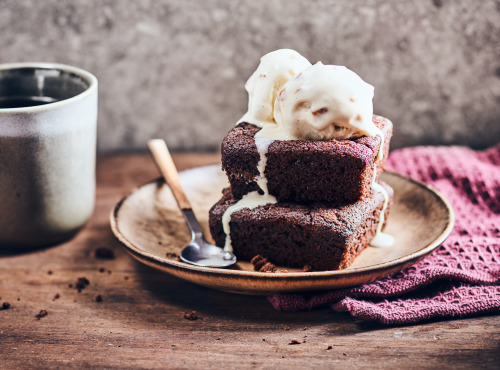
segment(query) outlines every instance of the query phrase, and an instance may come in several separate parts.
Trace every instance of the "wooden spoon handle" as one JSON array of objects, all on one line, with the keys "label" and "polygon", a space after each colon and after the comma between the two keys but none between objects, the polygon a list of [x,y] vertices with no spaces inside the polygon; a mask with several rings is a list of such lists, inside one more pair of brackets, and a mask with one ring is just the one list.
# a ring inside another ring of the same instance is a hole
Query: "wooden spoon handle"
[{"label": "wooden spoon handle", "polygon": [[181,210],[186,210],[191,209],[191,206],[181,186],[177,170],[167,146],[163,139],[153,139],[148,141],[148,147],[160,172],[171,189],[174,196]]}]

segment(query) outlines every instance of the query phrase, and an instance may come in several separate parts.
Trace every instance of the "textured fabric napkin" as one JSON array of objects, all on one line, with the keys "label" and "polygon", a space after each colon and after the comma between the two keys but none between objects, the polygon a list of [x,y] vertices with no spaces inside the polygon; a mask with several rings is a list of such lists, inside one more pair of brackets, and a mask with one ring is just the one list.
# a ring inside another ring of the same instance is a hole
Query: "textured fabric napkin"
[{"label": "textured fabric napkin", "polygon": [[456,220],[454,229],[446,241],[429,256],[409,268],[378,281],[353,288],[310,294],[285,294],[270,296],[269,300],[277,310],[288,311],[306,310],[329,304],[335,311],[346,311],[356,317],[367,320],[375,320],[385,324],[407,324],[440,317],[455,318],[490,312],[500,312],[500,145],[485,151],[475,151],[465,147],[423,147],[407,148],[393,151],[388,159],[388,169],[405,174],[435,187],[448,199],[454,208]]}]

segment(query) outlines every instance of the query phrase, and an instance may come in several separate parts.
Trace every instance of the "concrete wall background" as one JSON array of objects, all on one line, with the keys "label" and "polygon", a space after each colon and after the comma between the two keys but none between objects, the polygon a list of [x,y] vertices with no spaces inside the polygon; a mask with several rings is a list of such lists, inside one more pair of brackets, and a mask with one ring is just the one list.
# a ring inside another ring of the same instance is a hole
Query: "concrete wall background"
[{"label": "concrete wall background", "polygon": [[500,2],[491,0],[371,0],[331,1],[255,0],[251,1],[195,0],[189,1],[157,0],[0,0],[0,62],[41,61],[71,64],[88,70],[98,77],[100,84],[98,147],[100,151],[144,150],[147,138],[163,137],[174,150],[217,150],[225,134],[246,110],[247,98],[243,84],[258,64],[260,56],[272,50],[285,47],[297,50],[312,62],[346,65],[375,87],[375,112],[391,119],[395,125],[394,147],[422,144],[467,144],[479,149],[500,143]]}]

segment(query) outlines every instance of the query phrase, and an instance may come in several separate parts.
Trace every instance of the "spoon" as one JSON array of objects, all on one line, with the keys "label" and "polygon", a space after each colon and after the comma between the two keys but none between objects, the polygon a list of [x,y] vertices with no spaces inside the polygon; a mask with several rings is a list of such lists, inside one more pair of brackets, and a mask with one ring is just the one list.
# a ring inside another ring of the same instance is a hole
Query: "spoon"
[{"label": "spoon", "polygon": [[233,265],[237,260],[233,254],[207,242],[205,238],[201,227],[195,216],[191,206],[180,184],[178,173],[167,146],[164,140],[160,139],[153,139],[148,141],[148,146],[151,152],[155,162],[160,172],[169,186],[185,219],[187,224],[191,231],[192,239],[190,243],[181,252],[180,258],[184,262],[198,266],[207,267],[227,267]]}]

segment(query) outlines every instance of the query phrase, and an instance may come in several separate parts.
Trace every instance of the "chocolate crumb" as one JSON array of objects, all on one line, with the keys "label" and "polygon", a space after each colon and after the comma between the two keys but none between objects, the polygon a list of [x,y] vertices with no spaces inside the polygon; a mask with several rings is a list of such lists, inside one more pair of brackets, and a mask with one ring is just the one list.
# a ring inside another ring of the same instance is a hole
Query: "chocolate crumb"
[{"label": "chocolate crumb", "polygon": [[304,266],[302,271],[305,272],[311,272],[313,270],[311,266],[310,265],[306,265]]},{"label": "chocolate crumb", "polygon": [[22,300],[18,297],[17,300],[18,301]]},{"label": "chocolate crumb", "polygon": [[126,276],[125,275],[124,280],[129,280],[129,278],[130,277]]},{"label": "chocolate crumb", "polygon": [[86,277],[79,277],[75,285],[76,289],[80,292],[87,286],[91,283],[89,281]]},{"label": "chocolate crumb", "polygon": [[60,294],[58,293],[57,292],[53,298],[53,301],[55,301],[55,300],[60,298]]},{"label": "chocolate crumb", "polygon": [[192,320],[193,321],[198,319],[197,312],[195,311],[189,311],[184,313],[184,318],[188,320]]},{"label": "chocolate crumb", "polygon": [[272,273],[276,272],[276,266],[270,262],[268,262],[262,266],[259,271],[262,272],[267,272]]},{"label": "chocolate crumb", "polygon": [[105,272],[105,268],[103,267],[102,266],[99,270],[100,273],[104,273]]},{"label": "chocolate crumb", "polygon": [[287,344],[292,345],[301,344],[301,342],[295,339],[293,339]]},{"label": "chocolate crumb", "polygon": [[103,300],[103,299],[101,295],[97,295],[95,299],[96,302],[102,302]]},{"label": "chocolate crumb", "polygon": [[260,271],[261,268],[268,262],[270,262],[264,257],[260,255],[255,255],[251,260],[252,265],[254,266],[254,270],[256,271]]},{"label": "chocolate crumb", "polygon": [[3,310],[9,309],[11,306],[9,302],[3,302],[2,307]]},{"label": "chocolate crumb", "polygon": [[331,346],[330,344],[327,348],[327,350],[332,350],[333,348],[332,344]]},{"label": "chocolate crumb", "polygon": [[95,251],[95,257],[101,259],[114,259],[115,257],[114,251],[113,250],[106,247],[98,247]]},{"label": "chocolate crumb", "polygon": [[166,257],[171,258],[179,258],[179,255],[175,253],[171,252],[167,252],[166,255]]},{"label": "chocolate crumb", "polygon": [[47,316],[48,314],[49,313],[45,310],[40,310],[39,314],[38,314],[34,317],[38,318],[36,319],[39,320],[43,317]]},{"label": "chocolate crumb", "polygon": [[342,353],[343,356],[346,356],[346,353]]},{"label": "chocolate crumb", "polygon": [[276,272],[276,266],[273,264],[266,258],[260,255],[256,255],[256,256],[252,258],[251,262],[254,267],[255,272],[256,271],[263,272],[269,272],[273,273]]},{"label": "chocolate crumb", "polygon": [[51,270],[49,270],[47,271],[48,275],[52,275],[53,273],[53,271]]},{"label": "chocolate crumb", "polygon": [[262,341],[266,341],[267,340],[263,338]]}]

